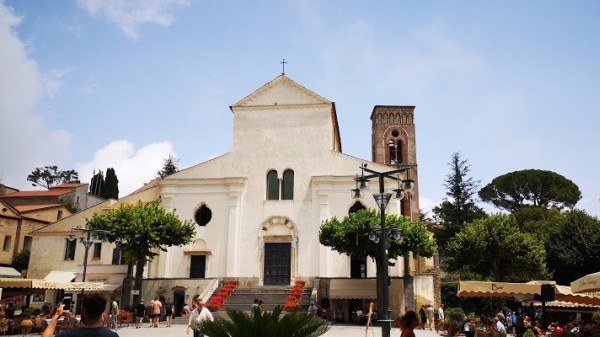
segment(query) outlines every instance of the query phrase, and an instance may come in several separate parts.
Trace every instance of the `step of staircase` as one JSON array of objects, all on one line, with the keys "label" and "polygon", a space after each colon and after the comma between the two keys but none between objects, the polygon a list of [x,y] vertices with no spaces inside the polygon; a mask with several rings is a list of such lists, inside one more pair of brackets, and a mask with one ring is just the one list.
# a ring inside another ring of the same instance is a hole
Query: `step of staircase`
[{"label": "step of staircase", "polygon": [[[232,294],[225,302],[220,311],[224,312],[228,309],[246,311],[249,313],[254,299],[258,299],[263,301],[262,310],[271,311],[277,306],[279,305],[283,306],[290,293],[292,287],[286,286],[263,286],[265,287],[243,288],[236,288]],[[300,298],[300,311],[307,310],[310,303],[310,296],[313,288],[304,288],[303,293]]]}]

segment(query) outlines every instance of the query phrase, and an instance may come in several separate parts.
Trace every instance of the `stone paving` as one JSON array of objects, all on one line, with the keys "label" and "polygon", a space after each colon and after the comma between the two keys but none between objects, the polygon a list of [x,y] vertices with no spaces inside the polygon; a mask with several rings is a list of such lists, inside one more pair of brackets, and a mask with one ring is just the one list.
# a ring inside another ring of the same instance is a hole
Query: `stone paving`
[{"label": "stone paving", "polygon": [[[156,337],[171,336],[184,337],[186,336],[185,332],[186,326],[182,324],[175,324],[170,327],[166,327],[166,325],[162,324],[157,328],[150,328],[147,323],[142,329],[136,329],[135,326],[119,328],[117,331],[120,337]],[[371,327],[367,333],[364,326],[352,325],[333,324],[328,332],[322,336],[327,337],[381,337],[381,327]],[[440,335],[434,331],[417,329],[415,332],[416,337],[440,337]],[[392,328],[391,333],[391,337],[400,337],[400,329],[396,328]],[[194,335],[191,332],[190,337]]]}]

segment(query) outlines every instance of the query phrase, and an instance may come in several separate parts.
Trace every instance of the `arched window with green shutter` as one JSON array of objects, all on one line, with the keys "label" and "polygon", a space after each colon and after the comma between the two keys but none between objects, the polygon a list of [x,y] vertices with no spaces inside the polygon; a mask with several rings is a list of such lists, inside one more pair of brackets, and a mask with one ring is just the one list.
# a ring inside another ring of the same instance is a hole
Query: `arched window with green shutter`
[{"label": "arched window with green shutter", "polygon": [[293,200],[294,190],[294,171],[290,169],[289,169],[285,171],[284,171],[283,175],[282,190],[282,200]]},{"label": "arched window with green shutter", "polygon": [[268,172],[267,177],[267,194],[266,196],[267,200],[278,200],[279,198],[279,184],[277,172],[276,170],[272,170]]}]

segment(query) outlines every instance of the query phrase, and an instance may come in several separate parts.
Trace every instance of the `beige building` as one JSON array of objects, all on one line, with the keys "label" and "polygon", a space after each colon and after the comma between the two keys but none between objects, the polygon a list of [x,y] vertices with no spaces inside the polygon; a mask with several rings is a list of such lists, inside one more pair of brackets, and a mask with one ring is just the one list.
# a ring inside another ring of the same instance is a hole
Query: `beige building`
[{"label": "beige building", "polygon": [[13,206],[35,205],[46,204],[56,204],[60,203],[65,204],[78,211],[89,208],[102,202],[104,199],[96,196],[88,192],[89,184],[77,183],[67,183],[51,187],[47,190],[34,190],[24,191],[6,190],[10,193],[0,194],[1,199]]},{"label": "beige building", "polygon": [[[374,290],[376,271],[375,264],[370,259],[359,261],[337,253],[319,243],[318,234],[321,222],[335,216],[341,219],[353,210],[366,207],[377,208],[376,201],[369,195],[378,191],[372,188],[367,198],[357,201],[352,199],[350,190],[356,187],[355,178],[362,163],[377,171],[389,171],[400,165],[411,165],[410,178],[416,181],[416,191],[403,201],[392,199],[385,212],[418,218],[418,188],[414,118],[414,107],[396,106],[376,106],[372,112],[373,132],[373,162],[343,154],[335,104],[300,85],[282,74],[230,107],[233,117],[233,139],[231,151],[213,159],[183,170],[164,179],[155,181],[142,189],[118,201],[110,200],[36,231],[32,259],[38,266],[30,266],[31,277],[41,277],[53,270],[78,270],[77,279],[81,277],[83,250],[78,245],[71,260],[64,258],[71,244],[65,239],[71,227],[84,226],[86,218],[124,202],[161,200],[163,206],[185,220],[192,219],[197,224],[194,241],[184,247],[169,247],[148,264],[141,295],[146,300],[159,296],[172,297],[178,310],[196,294],[207,298],[223,278],[238,278],[242,286],[262,287],[291,285],[297,279],[304,279],[314,290],[315,300],[329,299],[332,307],[343,307],[347,317],[353,306],[373,300],[373,291],[365,293],[363,298],[356,298],[355,293],[364,288]],[[431,259],[411,259],[406,268],[401,258],[389,271],[392,278],[390,303],[395,316],[414,306],[419,299],[434,300],[433,274],[427,272],[434,267]],[[113,264],[115,246],[102,244],[98,259],[89,261],[87,280],[102,281],[118,286],[125,272],[122,266]],[[406,271],[411,274],[411,289],[404,289]],[[53,251],[44,250],[37,247],[54,247]],[[397,188],[393,182],[387,190]]]},{"label": "beige building", "polygon": [[57,220],[72,214],[64,205],[60,204],[12,206],[0,198],[0,238],[2,245],[2,249],[0,252],[0,264],[8,265],[12,264],[16,256],[24,250],[32,250],[32,239],[31,232],[43,227]]}]

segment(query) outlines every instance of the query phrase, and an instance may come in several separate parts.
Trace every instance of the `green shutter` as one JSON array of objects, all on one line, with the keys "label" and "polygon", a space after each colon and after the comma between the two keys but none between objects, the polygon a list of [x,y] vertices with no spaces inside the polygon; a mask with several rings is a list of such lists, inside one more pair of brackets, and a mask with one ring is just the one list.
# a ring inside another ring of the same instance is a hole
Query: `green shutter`
[{"label": "green shutter", "polygon": [[282,194],[282,199],[285,200],[293,200],[294,188],[294,171],[292,170],[287,170],[283,173]]},{"label": "green shutter", "polygon": [[279,183],[277,173],[277,171],[273,170],[272,170],[268,172],[267,177],[267,200],[278,200],[279,198]]}]

